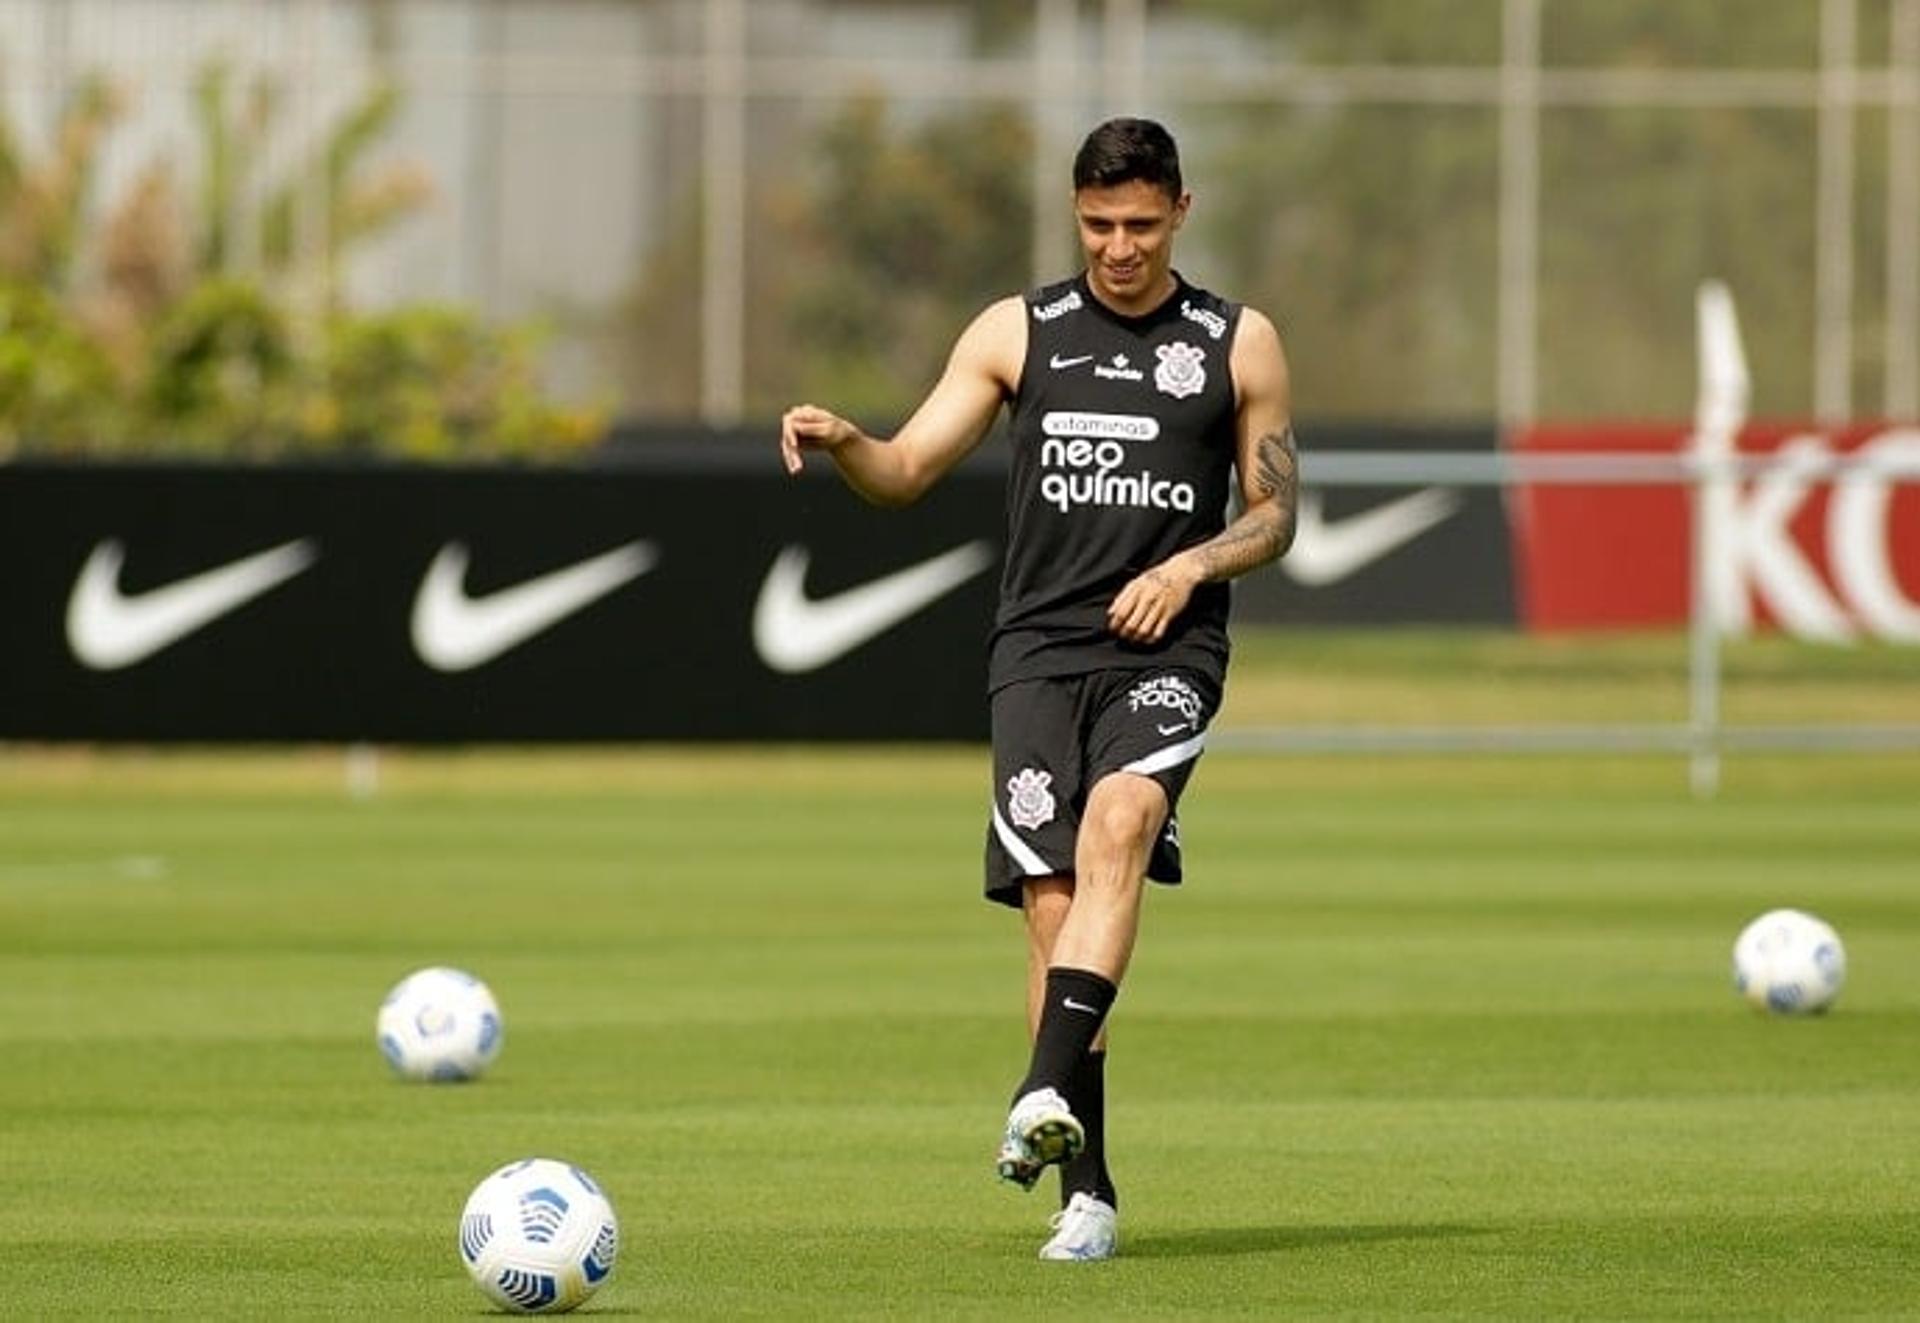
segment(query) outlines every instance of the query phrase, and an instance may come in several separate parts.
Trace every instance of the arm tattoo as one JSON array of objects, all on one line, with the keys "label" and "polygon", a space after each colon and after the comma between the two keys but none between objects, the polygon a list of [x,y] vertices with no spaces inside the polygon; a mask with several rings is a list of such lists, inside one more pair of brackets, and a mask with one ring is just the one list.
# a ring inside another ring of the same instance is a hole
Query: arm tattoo
[{"label": "arm tattoo", "polygon": [[1257,485],[1268,495],[1274,497],[1279,516],[1274,554],[1278,556],[1290,548],[1295,534],[1298,493],[1298,451],[1293,429],[1289,423],[1280,434],[1267,433],[1257,444]]},{"label": "arm tattoo", "polygon": [[1297,445],[1290,424],[1280,434],[1268,433],[1257,442],[1256,483],[1266,495],[1277,497],[1286,508],[1293,508],[1297,498],[1297,474],[1298,468]]},{"label": "arm tattoo", "polygon": [[1290,547],[1294,536],[1298,480],[1297,446],[1290,426],[1279,432],[1262,435],[1255,447],[1255,470],[1251,483],[1260,499],[1217,536],[1195,549],[1207,580],[1234,578],[1276,558]]}]

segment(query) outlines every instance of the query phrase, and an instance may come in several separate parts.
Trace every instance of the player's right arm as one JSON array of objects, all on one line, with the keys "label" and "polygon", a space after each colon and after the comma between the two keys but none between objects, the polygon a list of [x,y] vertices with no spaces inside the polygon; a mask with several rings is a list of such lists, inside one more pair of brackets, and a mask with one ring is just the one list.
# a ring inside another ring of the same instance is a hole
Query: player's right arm
[{"label": "player's right arm", "polygon": [[992,304],[975,318],[957,340],[940,380],[905,425],[890,439],[874,438],[848,420],[824,408],[805,403],[788,409],[782,418],[781,453],[789,474],[801,471],[804,451],[819,450],[828,454],[849,486],[866,500],[879,505],[898,506],[916,501],[984,438],[1003,403],[1016,391],[1026,348],[1025,301],[1015,295]]}]

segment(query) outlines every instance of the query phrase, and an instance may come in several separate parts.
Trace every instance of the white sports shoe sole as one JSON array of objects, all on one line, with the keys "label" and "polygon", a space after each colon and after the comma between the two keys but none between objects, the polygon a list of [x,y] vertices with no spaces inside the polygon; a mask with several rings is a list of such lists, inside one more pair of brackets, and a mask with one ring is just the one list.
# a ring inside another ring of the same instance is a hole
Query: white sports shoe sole
[{"label": "white sports shoe sole", "polygon": [[1049,1088],[1034,1091],[1022,1096],[1013,1106],[996,1160],[996,1170],[1001,1179],[1030,1190],[1047,1166],[1071,1161],[1085,1145],[1084,1130],[1057,1091]]}]

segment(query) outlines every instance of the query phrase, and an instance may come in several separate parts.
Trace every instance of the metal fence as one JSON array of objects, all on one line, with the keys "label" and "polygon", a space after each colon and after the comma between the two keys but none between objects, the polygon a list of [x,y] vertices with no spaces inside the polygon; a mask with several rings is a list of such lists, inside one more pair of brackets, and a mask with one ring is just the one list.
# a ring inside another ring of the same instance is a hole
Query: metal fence
[{"label": "metal fence", "polygon": [[[0,15],[4,107],[23,140],[44,142],[76,80],[101,72],[125,88],[131,108],[114,138],[102,201],[157,157],[192,162],[193,81],[213,59],[278,87],[282,120],[266,154],[293,157],[376,80],[392,79],[407,106],[385,154],[421,162],[437,189],[432,207],[354,255],[339,276],[358,300],[455,299],[554,323],[554,379],[573,395],[612,395],[628,413],[730,422],[769,415],[793,390],[829,388],[864,342],[822,362],[821,290],[801,284],[847,197],[826,185],[829,135],[867,100],[886,107],[884,143],[911,143],[918,126],[1004,111],[1005,141],[988,144],[1021,202],[991,220],[1017,237],[953,276],[933,309],[847,308],[847,318],[888,316],[888,383],[850,397],[883,411],[923,389],[965,308],[1073,263],[1062,181],[1077,135],[1107,112],[1156,113],[1181,130],[1201,207],[1187,243],[1194,271],[1281,316],[1311,414],[1532,418],[1685,411],[1690,288],[1702,276],[1726,275],[1754,313],[1761,411],[1826,419],[1920,413],[1920,0],[1688,0],[1403,0],[1396,4],[1142,0],[753,0],[5,0]],[[893,274],[898,304],[937,260],[923,254]],[[928,249],[951,238],[934,215]]]}]

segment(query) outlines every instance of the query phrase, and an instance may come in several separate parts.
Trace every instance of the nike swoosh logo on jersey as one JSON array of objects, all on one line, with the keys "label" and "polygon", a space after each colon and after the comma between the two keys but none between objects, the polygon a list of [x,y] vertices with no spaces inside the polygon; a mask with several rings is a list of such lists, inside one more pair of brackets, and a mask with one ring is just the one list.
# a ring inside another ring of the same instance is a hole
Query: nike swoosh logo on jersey
[{"label": "nike swoosh logo on jersey", "polygon": [[1159,724],[1156,728],[1159,734],[1163,736],[1169,736],[1191,728],[1191,723],[1177,723],[1173,724]]},{"label": "nike swoosh logo on jersey", "polygon": [[802,545],[783,547],[765,577],[755,605],[752,628],[755,648],[763,663],[778,673],[797,674],[820,669],[891,629],[991,566],[995,555],[989,542],[974,541],[922,562],[824,598],[809,598],[804,587],[810,554]]},{"label": "nike swoosh logo on jersey", "polygon": [[463,542],[443,544],[426,572],[416,593],[411,620],[412,639],[416,652],[427,665],[447,673],[477,668],[522,644],[652,568],[658,558],[654,545],[636,540],[594,557],[481,596],[470,596],[464,587],[470,552]]},{"label": "nike swoosh logo on jersey", "polygon": [[1054,370],[1062,370],[1090,362],[1094,359],[1094,354],[1087,354],[1068,358],[1064,358],[1056,353],[1050,357],[1049,366]]},{"label": "nike swoosh logo on jersey", "polygon": [[112,538],[96,545],[78,574],[69,600],[66,624],[69,647],[82,664],[94,670],[113,670],[133,666],[301,573],[317,559],[317,546],[311,539],[299,539],[139,594],[123,594],[118,582],[125,555],[123,542]]},{"label": "nike swoosh logo on jersey", "polygon": [[1326,519],[1318,493],[1304,492],[1299,503],[1295,544],[1279,564],[1288,576],[1301,585],[1320,588],[1346,579],[1448,519],[1462,507],[1463,497],[1451,488],[1429,487],[1358,513],[1332,520]]}]

